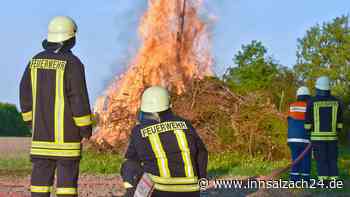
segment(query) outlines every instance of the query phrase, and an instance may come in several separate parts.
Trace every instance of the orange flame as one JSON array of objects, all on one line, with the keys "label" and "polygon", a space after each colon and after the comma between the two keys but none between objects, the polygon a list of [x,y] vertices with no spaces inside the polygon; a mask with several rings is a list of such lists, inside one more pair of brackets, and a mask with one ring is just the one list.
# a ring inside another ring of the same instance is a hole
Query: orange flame
[{"label": "orange flame", "polygon": [[118,141],[126,138],[135,119],[135,115],[139,107],[140,102],[140,98],[144,89],[153,85],[160,85],[166,87],[175,93],[180,94],[186,90],[186,85],[194,79],[212,75],[211,67],[212,63],[212,57],[210,53],[210,39],[207,24],[198,16],[198,11],[202,3],[201,0],[148,0],[149,8],[141,19],[139,27],[139,35],[143,43],[136,56],[132,61],[127,71],[119,77],[106,91],[106,95],[97,100],[95,111],[99,114],[100,122],[98,129],[99,132],[94,136],[97,141],[103,140],[113,145]]}]

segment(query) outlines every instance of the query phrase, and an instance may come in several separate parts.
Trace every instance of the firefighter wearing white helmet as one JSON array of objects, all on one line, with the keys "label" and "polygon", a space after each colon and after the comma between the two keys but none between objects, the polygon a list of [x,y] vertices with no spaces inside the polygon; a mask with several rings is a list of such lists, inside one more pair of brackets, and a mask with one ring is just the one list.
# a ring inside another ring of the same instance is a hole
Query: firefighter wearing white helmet
[{"label": "firefighter wearing white helmet", "polygon": [[325,76],[322,76],[318,78],[316,82],[316,86],[315,84],[316,89],[320,90],[329,91],[330,89],[330,82],[329,78]]},{"label": "firefighter wearing white helmet", "polygon": [[168,92],[165,88],[158,86],[154,86],[145,90],[142,96],[141,103],[141,111],[143,112],[147,112],[152,113],[164,111],[170,108],[170,97]]},{"label": "firefighter wearing white helmet", "polygon": [[138,118],[139,123],[134,127],[131,134],[127,151],[125,155],[126,159],[122,166],[121,173],[124,181],[124,185],[127,189],[127,196],[133,196],[136,186],[142,174],[146,172],[154,183],[155,190],[152,196],[175,196],[199,196],[199,192],[198,179],[207,177],[207,171],[208,153],[204,144],[190,122],[176,115],[171,111],[170,96],[168,92],[165,88],[158,86],[154,86],[145,90],[142,96],[140,113]]},{"label": "firefighter wearing white helmet", "polygon": [[315,87],[316,89],[316,96],[308,103],[306,116],[305,127],[311,135],[311,139],[313,146],[314,155],[317,163],[318,178],[326,184],[331,180],[338,178],[338,170],[337,161],[338,149],[337,145],[338,137],[338,133],[343,129],[343,113],[342,115],[343,108],[341,103],[338,99],[331,95],[330,81],[327,76],[322,76],[317,79]]},{"label": "firefighter wearing white helmet", "polygon": [[44,50],[33,57],[27,66],[21,81],[20,88],[20,100],[23,119],[32,129],[33,133],[31,151],[31,159],[33,166],[31,181],[31,189],[32,197],[49,197],[52,191],[56,169],[57,173],[56,195],[70,197],[78,195],[78,188],[79,163],[81,155],[81,142],[82,138],[89,138],[92,134],[92,118],[85,78],[84,67],[79,58],[75,56],[71,50],[75,44],[75,36],[77,28],[75,23],[71,18],[63,16],[59,16],[54,18],[49,22],[47,39],[43,40],[43,46]]},{"label": "firefighter wearing white helmet", "polygon": [[48,42],[57,43],[65,41],[74,37],[75,37],[77,31],[77,27],[75,22],[74,21],[74,20],[69,17],[65,16],[57,16],[51,20],[48,26],[48,31],[47,40]]},{"label": "firefighter wearing white helmet", "polygon": [[[310,138],[309,135],[304,128],[307,103],[310,99],[310,92],[308,88],[302,85],[297,91],[297,101],[290,104],[288,116],[288,144],[290,148],[293,160],[296,160],[299,155],[303,152],[310,142]],[[310,179],[311,161],[310,151],[304,157],[299,163],[293,166],[290,172],[290,180],[295,181],[299,181],[303,179],[308,180]]]}]

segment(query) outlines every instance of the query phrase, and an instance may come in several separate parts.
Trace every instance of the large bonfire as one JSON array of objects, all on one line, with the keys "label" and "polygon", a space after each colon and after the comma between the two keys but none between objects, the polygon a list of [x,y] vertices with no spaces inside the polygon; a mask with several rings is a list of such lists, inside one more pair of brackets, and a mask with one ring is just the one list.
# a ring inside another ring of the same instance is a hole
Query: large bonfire
[{"label": "large bonfire", "polygon": [[173,93],[180,94],[184,92],[193,79],[199,79],[212,74],[211,68],[212,62],[212,58],[210,52],[210,39],[206,22],[201,19],[198,12],[201,5],[201,0],[148,0],[148,10],[141,19],[139,27],[139,33],[142,43],[135,58],[131,61],[127,71],[116,79],[107,89],[104,96],[99,98],[95,106],[95,111],[99,120],[97,131],[93,138],[100,145],[107,144],[113,146],[124,146],[129,133],[136,120],[136,116],[140,102],[140,97],[144,89],[153,85],[159,85],[169,88]]}]

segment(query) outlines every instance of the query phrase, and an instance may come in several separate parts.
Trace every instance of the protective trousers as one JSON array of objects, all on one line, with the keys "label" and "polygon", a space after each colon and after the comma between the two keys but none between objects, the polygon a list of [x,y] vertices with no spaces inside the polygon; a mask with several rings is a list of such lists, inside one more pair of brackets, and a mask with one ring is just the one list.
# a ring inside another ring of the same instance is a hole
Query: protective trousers
[{"label": "protective trousers", "polygon": [[53,192],[53,186],[56,168],[57,170],[57,177],[56,190],[55,192],[56,196],[69,197],[74,197],[78,196],[78,185],[77,185],[79,173],[79,160],[58,160],[33,158],[32,161],[31,191],[32,197],[50,197],[50,193]]},{"label": "protective trousers", "polygon": [[317,162],[318,179],[321,180],[328,180],[337,179],[338,177],[338,165],[337,167],[338,152],[337,141],[314,141],[313,144],[313,149],[315,158]]},{"label": "protective trousers", "polygon": [[[290,180],[294,181],[298,181],[303,179],[305,180],[309,180],[310,178],[311,164],[311,151],[309,151],[303,158],[300,162],[293,166],[290,172]],[[293,161],[296,160],[299,155],[302,154],[306,147],[307,147],[308,143],[292,142],[288,143],[289,146],[292,154],[292,159]]]}]

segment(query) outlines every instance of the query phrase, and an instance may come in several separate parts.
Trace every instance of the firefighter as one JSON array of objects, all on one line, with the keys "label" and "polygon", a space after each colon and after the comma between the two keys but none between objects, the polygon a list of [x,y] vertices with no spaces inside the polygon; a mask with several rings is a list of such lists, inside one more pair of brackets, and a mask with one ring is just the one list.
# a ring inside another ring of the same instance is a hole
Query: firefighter
[{"label": "firefighter", "polygon": [[175,196],[199,196],[199,192],[198,179],[207,177],[207,171],[208,153],[205,146],[196,131],[188,121],[174,114],[171,110],[170,98],[168,91],[164,88],[158,86],[154,86],[145,90],[142,96],[141,107],[139,118],[139,122],[133,129],[131,134],[128,148],[125,155],[126,161],[123,165],[121,174],[122,174],[125,186],[128,190],[129,195],[131,195],[139,179],[143,172],[150,174],[152,180],[155,184],[155,190],[152,196]]},{"label": "firefighter", "polygon": [[338,151],[337,143],[338,137],[338,133],[343,127],[342,105],[338,99],[331,95],[330,88],[330,82],[328,77],[324,76],[317,79],[315,89],[316,87],[316,96],[308,103],[306,116],[305,127],[311,134],[311,139],[315,158],[317,162],[318,179],[324,181],[326,185],[331,180],[338,178],[338,169],[337,165]]},{"label": "firefighter", "polygon": [[[302,85],[297,91],[297,101],[290,104],[289,112],[288,117],[288,144],[290,148],[292,156],[292,161],[297,160],[298,156],[302,154],[310,142],[310,137],[304,128],[307,103],[310,99],[310,92],[308,88]],[[311,159],[310,152],[308,152],[299,163],[292,167],[290,174],[290,180],[294,181],[305,180],[310,180]]]},{"label": "firefighter", "polygon": [[79,170],[79,163],[81,155],[81,142],[83,138],[89,139],[92,134],[92,118],[85,79],[84,66],[71,50],[75,44],[75,37],[77,29],[75,22],[70,17],[59,16],[52,19],[48,26],[48,32],[47,39],[43,41],[43,46],[44,50],[33,57],[26,68],[20,83],[20,101],[23,119],[32,129],[32,141],[30,153],[32,162],[31,193],[33,197],[49,197],[53,187],[55,172],[57,169],[57,183],[55,192],[57,196],[77,196],[78,192],[77,185]]}]

